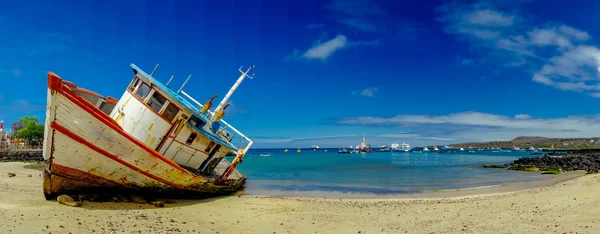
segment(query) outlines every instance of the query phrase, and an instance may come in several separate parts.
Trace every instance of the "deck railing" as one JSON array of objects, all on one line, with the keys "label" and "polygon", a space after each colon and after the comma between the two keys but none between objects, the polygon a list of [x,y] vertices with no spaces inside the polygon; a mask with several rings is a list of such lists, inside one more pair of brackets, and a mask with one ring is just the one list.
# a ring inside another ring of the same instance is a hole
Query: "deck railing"
[{"label": "deck railing", "polygon": [[[223,138],[227,140],[229,142],[231,142],[234,136],[238,135],[246,140],[248,143],[245,148],[244,147],[243,154],[245,155],[252,145],[253,141],[242,133],[226,122],[225,120],[221,119],[219,122],[223,125],[221,128],[216,131],[217,136],[218,136],[223,139]],[[203,106],[203,105],[197,101],[183,90],[180,90],[180,94],[181,94],[190,101],[194,104],[196,104],[200,110]],[[206,124],[212,124],[212,121],[210,120],[214,114],[212,111],[208,110],[207,116],[209,120],[210,121]],[[229,129],[235,133],[232,134],[227,130]],[[240,152],[235,152],[238,153]]]}]

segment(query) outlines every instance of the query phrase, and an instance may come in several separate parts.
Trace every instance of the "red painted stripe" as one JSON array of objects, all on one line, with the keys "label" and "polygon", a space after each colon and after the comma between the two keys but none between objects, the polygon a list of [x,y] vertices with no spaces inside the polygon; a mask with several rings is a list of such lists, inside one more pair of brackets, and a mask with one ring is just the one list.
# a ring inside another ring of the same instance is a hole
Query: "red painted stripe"
[{"label": "red painted stripe", "polygon": [[107,157],[125,166],[146,176],[160,182],[171,186],[175,188],[181,189],[185,189],[185,187],[181,185],[173,183],[155,175],[141,169],[121,159],[115,155],[108,152],[100,148],[89,142],[62,126],[55,122],[52,122],[51,125],[52,128],[66,135],[70,138]]},{"label": "red painted stripe", "polygon": [[117,187],[128,187],[128,186],[106,178],[87,172],[77,169],[53,163],[52,162],[51,169],[51,173],[62,176],[68,178],[75,178],[79,181],[85,182],[89,184],[94,186]]},{"label": "red painted stripe", "polygon": [[[79,99],[67,91],[68,87],[63,84],[61,88],[57,88],[58,83],[63,80],[53,73],[49,73],[49,89],[54,90],[61,94],[74,103],[82,109],[90,114],[129,140],[153,155],[154,156],[172,166],[178,170],[187,174],[190,174],[187,170],[183,168],[173,161],[169,159],[150,148],[142,142],[123,131],[121,127],[111,118],[103,112],[98,109],[94,106]],[[78,98],[82,99],[81,97]]]}]

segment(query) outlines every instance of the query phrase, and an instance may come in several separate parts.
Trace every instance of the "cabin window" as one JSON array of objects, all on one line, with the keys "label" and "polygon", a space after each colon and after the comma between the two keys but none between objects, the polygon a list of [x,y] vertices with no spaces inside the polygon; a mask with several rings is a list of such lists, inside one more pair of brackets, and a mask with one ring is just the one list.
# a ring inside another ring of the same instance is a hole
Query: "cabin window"
[{"label": "cabin window", "polygon": [[211,141],[208,145],[205,150],[205,152],[210,152],[213,147],[215,144],[215,142]]},{"label": "cabin window", "polygon": [[192,132],[186,142],[187,145],[191,145],[198,135],[197,133],[193,132]]},{"label": "cabin window", "polygon": [[189,122],[194,126],[197,128],[202,128],[206,123],[205,121],[194,115],[193,114],[190,118]]},{"label": "cabin window", "polygon": [[179,111],[179,110],[176,106],[171,103],[167,106],[162,114],[162,116],[170,122],[174,121],[173,120],[176,116]]},{"label": "cabin window", "polygon": [[137,92],[136,91],[136,95],[142,99],[145,99],[148,94],[151,90],[150,86],[149,86],[145,83],[141,83],[141,84]]},{"label": "cabin window", "polygon": [[133,92],[138,85],[141,81],[139,78],[135,78],[130,87],[129,86],[129,91]]},{"label": "cabin window", "polygon": [[155,91],[153,95],[150,98],[147,103],[154,111],[158,113],[162,108],[162,107],[166,101],[166,100],[162,95]]}]

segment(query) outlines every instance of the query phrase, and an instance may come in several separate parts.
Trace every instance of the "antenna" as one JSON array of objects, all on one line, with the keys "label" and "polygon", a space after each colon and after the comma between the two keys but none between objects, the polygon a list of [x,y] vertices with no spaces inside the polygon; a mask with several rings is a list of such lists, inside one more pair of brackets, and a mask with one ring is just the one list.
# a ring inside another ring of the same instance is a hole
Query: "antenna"
[{"label": "antenna", "polygon": [[153,75],[159,66],[159,64],[157,64],[154,69],[150,75],[151,77]]},{"label": "antenna", "polygon": [[191,77],[193,75],[190,74],[185,81],[181,87],[178,91],[177,93],[179,93],[177,94],[181,93],[182,90]]},{"label": "antenna", "polygon": [[254,74],[251,76],[246,75],[249,73],[252,68],[255,68],[255,66],[251,64],[250,66],[245,72],[242,70],[243,66],[241,66],[238,70],[242,73],[241,75],[236,82],[225,96],[221,102],[219,104],[214,111],[214,113],[216,113],[224,107],[224,106],[228,101],[231,96],[235,91],[239,85],[240,85],[244,78],[248,77],[252,80],[254,78]]},{"label": "antenna", "polygon": [[166,86],[168,86],[174,77],[174,76],[173,74],[166,84]]},{"label": "antenna", "polygon": [[242,71],[242,67],[244,66],[241,66],[238,70],[244,75],[251,79],[253,79],[255,75],[256,74],[252,74],[252,76],[248,76],[247,73],[253,68],[255,68],[255,65],[251,64],[247,71],[246,72]]}]

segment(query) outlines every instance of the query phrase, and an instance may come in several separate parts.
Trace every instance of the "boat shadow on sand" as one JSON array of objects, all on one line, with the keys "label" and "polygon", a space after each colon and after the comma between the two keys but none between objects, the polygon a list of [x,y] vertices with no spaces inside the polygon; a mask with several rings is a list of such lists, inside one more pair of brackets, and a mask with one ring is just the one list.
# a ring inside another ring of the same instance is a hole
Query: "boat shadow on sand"
[{"label": "boat shadow on sand", "polygon": [[155,196],[146,194],[142,196],[137,194],[121,192],[103,193],[81,193],[77,195],[69,194],[59,195],[56,200],[49,200],[49,202],[57,202],[63,205],[90,210],[136,210],[159,209],[181,207],[213,202],[225,198],[229,198],[235,196],[240,196],[244,194],[243,190],[231,194],[205,197],[185,198],[181,196],[176,197],[159,195]]}]

